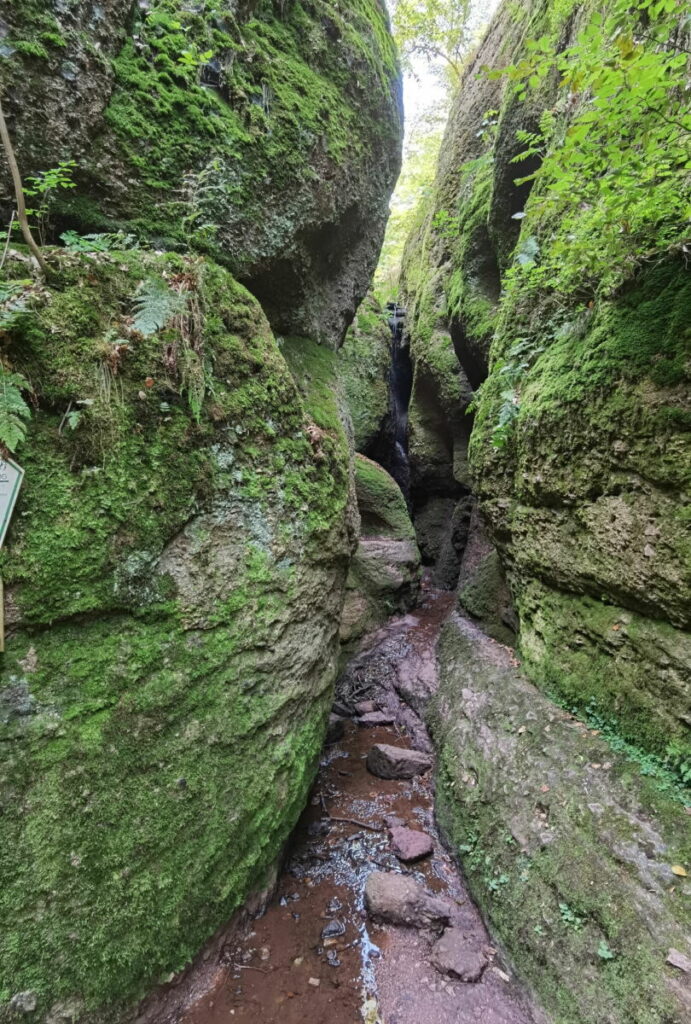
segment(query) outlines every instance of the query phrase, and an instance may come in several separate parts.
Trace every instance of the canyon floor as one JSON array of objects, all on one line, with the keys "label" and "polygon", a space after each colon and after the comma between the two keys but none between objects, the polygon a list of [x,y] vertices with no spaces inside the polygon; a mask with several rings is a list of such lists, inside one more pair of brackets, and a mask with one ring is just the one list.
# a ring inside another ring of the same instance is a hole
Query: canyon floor
[{"label": "canyon floor", "polygon": [[[444,847],[435,825],[432,771],[406,779],[382,779],[368,771],[366,756],[376,743],[432,753],[422,720],[411,706],[427,698],[434,688],[436,638],[453,602],[450,594],[426,588],[422,604],[414,613],[395,618],[365,641],[342,675],[340,711],[349,699],[357,712],[336,727],[340,737],[325,748],[310,800],[294,834],[274,896],[261,916],[227,932],[226,938],[208,949],[158,1006],[150,1005],[148,1019],[174,1024],[219,1024],[232,1021],[260,1024],[353,1024],[361,1020],[371,1024],[542,1024],[545,1018],[524,992],[488,932],[467,891],[459,866]],[[396,873],[420,884],[428,895],[446,902],[450,912],[447,926],[431,923],[422,916],[409,925],[375,922],[366,910],[364,895],[366,880],[372,872]],[[432,853],[414,863],[404,863],[393,851],[391,829],[404,827],[424,833],[432,840]],[[433,965],[443,933],[452,964]],[[385,724],[369,725],[373,705]],[[463,964],[475,980],[462,982]]]}]

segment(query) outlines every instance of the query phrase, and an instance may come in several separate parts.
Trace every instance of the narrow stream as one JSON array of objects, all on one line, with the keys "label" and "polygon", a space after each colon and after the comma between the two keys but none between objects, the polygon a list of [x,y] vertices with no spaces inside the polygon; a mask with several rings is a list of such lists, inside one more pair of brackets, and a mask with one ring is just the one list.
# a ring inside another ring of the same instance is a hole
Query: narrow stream
[{"label": "narrow stream", "polygon": [[[491,942],[455,863],[440,840],[435,824],[432,771],[407,780],[377,778],[369,772],[365,760],[374,743],[431,751],[429,740],[413,705],[424,701],[435,686],[434,650],[439,631],[453,604],[453,593],[426,589],[422,606],[413,614],[396,617],[371,637],[343,674],[342,689],[359,701],[367,695],[388,722],[370,728],[356,718],[345,721],[343,737],[325,748],[312,794],[293,837],[276,892],[266,911],[202,957],[177,986],[175,1010],[145,1018],[174,1024],[221,1024],[232,1020],[249,1024],[459,1024],[536,1024],[540,1020]],[[428,960],[436,935],[421,928],[374,924],[368,917],[363,898],[365,883],[372,870],[405,874],[423,884],[428,892],[446,899],[452,908],[451,927],[482,966],[480,980],[467,984],[434,968]],[[403,825],[425,832],[433,841],[433,854],[409,866],[397,859],[391,848],[390,828]]]}]

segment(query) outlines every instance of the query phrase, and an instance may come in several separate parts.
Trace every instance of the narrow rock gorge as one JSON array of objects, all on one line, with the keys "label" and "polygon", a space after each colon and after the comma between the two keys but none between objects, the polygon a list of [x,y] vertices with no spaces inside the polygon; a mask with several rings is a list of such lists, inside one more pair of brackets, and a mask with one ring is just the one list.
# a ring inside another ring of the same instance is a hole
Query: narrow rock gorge
[{"label": "narrow rock gorge", "polygon": [[299,1024],[684,1024],[691,1019],[691,738],[690,338],[688,20],[680,0],[502,1],[478,38],[467,28],[434,177],[417,195],[395,287],[375,276],[403,147],[402,69],[411,76],[404,16],[417,10],[415,54],[439,17],[472,21],[473,5],[341,0],[0,0],[0,210],[8,235],[0,259],[0,472],[3,635],[0,662],[0,1022],[54,1024]]}]

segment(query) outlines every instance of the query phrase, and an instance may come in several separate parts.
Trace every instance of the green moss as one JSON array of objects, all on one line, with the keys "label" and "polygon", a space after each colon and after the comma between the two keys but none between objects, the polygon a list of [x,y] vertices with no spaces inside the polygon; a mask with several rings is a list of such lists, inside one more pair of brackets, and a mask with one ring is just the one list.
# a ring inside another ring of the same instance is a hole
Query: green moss
[{"label": "green moss", "polygon": [[[325,430],[316,448],[298,391],[258,304],[226,271],[203,260],[142,252],[53,256],[53,280],[5,346],[5,355],[34,385],[36,408],[19,458],[27,473],[3,555],[3,576],[13,611],[0,683],[1,910],[3,921],[0,1020],[8,1019],[6,1001],[15,991],[35,990],[41,1012],[58,999],[76,996],[108,1024],[120,1018],[120,1001],[130,1002],[164,975],[180,968],[265,876],[301,810],[315,767],[328,708],[339,600],[347,562],[344,517],[348,494],[348,462],[344,439]],[[185,291],[188,310],[150,338],[131,331],[132,303],[140,282],[155,277]],[[74,430],[65,421],[69,409],[84,413]],[[295,605],[309,622],[296,621]]]},{"label": "green moss", "polygon": [[375,441],[388,411],[389,401],[389,374],[391,362],[391,333],[385,314],[374,298],[368,296],[362,304],[338,354],[338,366],[353,423],[356,450],[365,451]]},{"label": "green moss", "polygon": [[[315,768],[328,694],[324,694],[303,714],[265,679],[249,674],[233,658],[260,640],[255,607],[246,603],[242,614],[224,618],[212,631],[184,633],[175,617],[146,622],[116,617],[106,622],[57,627],[30,643],[38,653],[38,670],[28,678],[36,712],[22,729],[22,719],[11,722],[3,768],[2,910],[4,923],[2,942],[3,990],[35,990],[41,1000],[81,993],[90,1007],[142,994],[144,984],[180,968],[263,877],[300,812]],[[28,653],[26,639],[9,644],[4,662],[13,665]],[[275,731],[279,717],[296,716],[296,727]],[[263,733],[272,734],[264,750],[257,743]]]},{"label": "green moss", "polygon": [[[229,262],[238,274],[273,245],[271,231],[290,238],[292,200],[304,185],[311,187],[315,147],[329,165],[358,165],[368,159],[364,139],[398,130],[381,112],[391,106],[391,83],[396,74],[396,58],[383,9],[373,0],[357,0],[345,18],[334,3],[320,0],[316,12],[295,2],[279,17],[268,0],[256,6],[253,17],[241,24],[221,0],[207,4],[203,15],[174,0],[160,0],[143,16],[138,16],[137,39],[128,41],[114,62],[116,84],[104,117],[140,187],[128,195],[124,214],[128,228],[175,245],[192,243]],[[290,192],[283,224],[269,227],[264,216],[268,199]],[[351,79],[353,62],[368,70],[368,94],[359,94]],[[241,220],[252,228],[232,236],[232,254],[228,250],[225,226]],[[212,84],[202,84],[203,68],[212,73]]]},{"label": "green moss", "polygon": [[399,540],[415,540],[415,531],[400,487],[386,471],[376,463],[358,453],[355,459],[355,481],[358,505],[362,521],[361,532],[363,536],[384,534]]},{"label": "green moss", "polygon": [[612,735],[663,758],[675,750],[673,771],[677,762],[691,764],[691,744],[683,714],[686,701],[686,667],[691,645],[688,636],[665,622],[649,620],[610,603],[572,594],[562,594],[533,583],[522,588],[519,606],[522,625],[521,650],[525,666],[537,684],[566,707],[592,721],[596,716]]}]

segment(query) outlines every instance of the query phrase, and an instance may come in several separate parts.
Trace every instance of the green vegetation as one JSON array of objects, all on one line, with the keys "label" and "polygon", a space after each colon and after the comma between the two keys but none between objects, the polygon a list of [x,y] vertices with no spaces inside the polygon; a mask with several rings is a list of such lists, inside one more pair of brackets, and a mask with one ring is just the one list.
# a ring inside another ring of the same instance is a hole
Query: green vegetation
[{"label": "green vegetation", "polygon": [[[347,458],[336,414],[324,415],[318,436],[257,302],[221,268],[201,259],[141,251],[53,255],[54,284],[34,295],[30,312],[14,320],[4,338],[5,356],[33,389],[34,412],[21,453],[25,481],[1,569],[17,618],[8,641],[0,690],[0,738],[9,750],[2,767],[2,965],[0,1005],[19,989],[36,991],[41,1010],[61,998],[74,997],[99,1020],[116,1020],[120,1006],[187,961],[266,875],[303,805],[321,743],[332,673],[323,638],[334,634],[348,547],[343,520],[348,498]],[[203,363],[204,388],[191,398],[189,351]]]},{"label": "green vegetation", "polygon": [[429,65],[438,69],[453,89],[458,87],[467,55],[472,45],[476,40],[481,26],[486,19],[486,4],[471,0],[393,0],[393,26],[394,34],[406,64],[414,70],[416,58],[420,58]]},{"label": "green vegetation", "polygon": [[[249,21],[239,24],[220,0],[210,0],[203,15],[172,0],[159,0],[138,25],[138,40],[127,42],[115,62],[116,87],[105,116],[131,168],[144,187],[128,195],[126,219],[134,233],[165,238],[172,244],[189,243],[230,261],[237,272],[274,242],[265,235],[279,226],[260,228],[267,203],[288,190],[295,194],[286,202],[293,208],[301,188],[310,189],[310,161],[317,140],[322,139],[329,164],[354,166],[367,158],[364,139],[392,128],[379,115],[389,102],[391,78],[395,72],[395,54],[386,36],[384,14],[372,0],[359,0],[344,18],[333,4],[323,0],[316,6],[340,37],[338,57],[325,33],[315,30],[319,17],[292,3],[282,19],[259,8]],[[353,96],[349,61],[364,62],[370,70],[371,84],[366,101]],[[228,253],[224,225],[241,220],[252,227],[245,243],[258,251],[241,253],[233,237],[233,253]]]},{"label": "green vegetation", "polygon": [[373,285],[376,299],[383,305],[397,297],[403,251],[416,219],[419,206],[425,197],[431,194],[443,132],[443,118],[432,116],[412,133],[405,146],[402,171],[392,198],[390,215]]},{"label": "green vegetation", "polygon": [[30,386],[28,382],[21,374],[10,372],[0,365],[0,446],[14,453],[19,444],[26,438],[26,420],[30,418],[31,412],[22,395],[22,391],[30,391]]},{"label": "green vegetation", "polygon": [[516,165],[537,156],[539,168],[516,183],[536,182],[527,207],[523,212],[522,237],[535,239],[534,259],[521,261],[507,278],[509,288],[606,293],[629,277],[634,269],[663,252],[679,251],[686,237],[684,222],[691,216],[691,195],[688,178],[691,125],[685,93],[688,55],[678,32],[687,7],[682,0],[640,0],[632,6],[629,0],[612,0],[605,13],[590,9],[574,42],[557,53],[559,27],[527,43],[519,62],[504,70],[487,70],[491,76],[507,75],[517,86],[517,97],[525,100],[555,73],[559,75],[559,91],[551,107],[542,113],[538,131],[518,130],[517,139],[525,147],[512,159]]}]

